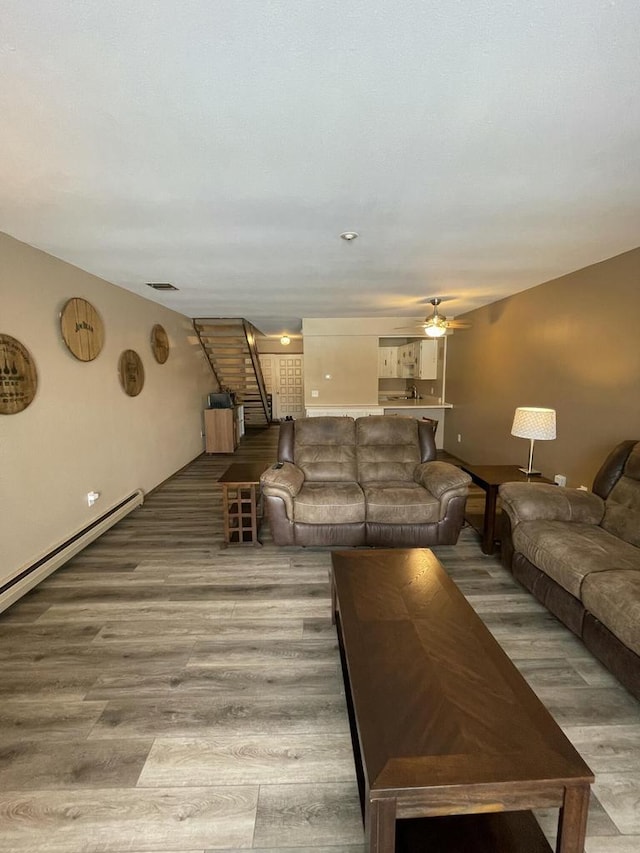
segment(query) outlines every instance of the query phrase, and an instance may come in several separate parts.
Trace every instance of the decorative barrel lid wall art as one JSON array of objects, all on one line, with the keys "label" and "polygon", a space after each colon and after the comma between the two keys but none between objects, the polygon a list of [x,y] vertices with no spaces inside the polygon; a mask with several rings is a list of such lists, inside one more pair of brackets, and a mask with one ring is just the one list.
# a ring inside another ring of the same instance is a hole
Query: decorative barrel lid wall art
[{"label": "decorative barrel lid wall art", "polygon": [[67,347],[76,358],[85,362],[94,360],[100,352],[104,343],[104,326],[99,314],[89,302],[81,298],[70,298],[64,306],[60,319],[62,336]]},{"label": "decorative barrel lid wall art", "polygon": [[168,337],[166,332],[162,325],[157,324],[153,326],[151,333],[151,346],[154,357],[158,363],[163,364],[168,360],[170,347]]},{"label": "decorative barrel lid wall art", "polygon": [[31,355],[24,345],[14,338],[6,334],[0,334],[0,414],[15,414],[27,408],[35,397],[37,386],[37,372]]},{"label": "decorative barrel lid wall art", "polygon": [[118,367],[121,385],[123,389],[128,396],[137,396],[141,391],[144,385],[144,370],[142,362],[136,351],[128,349],[122,352],[119,361]]}]

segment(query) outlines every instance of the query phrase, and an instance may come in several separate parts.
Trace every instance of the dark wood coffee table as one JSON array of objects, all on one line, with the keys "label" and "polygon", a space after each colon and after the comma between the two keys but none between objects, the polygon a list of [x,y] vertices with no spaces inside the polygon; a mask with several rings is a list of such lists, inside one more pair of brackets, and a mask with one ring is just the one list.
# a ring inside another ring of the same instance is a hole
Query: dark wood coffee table
[{"label": "dark wood coffee table", "polygon": [[473,465],[463,462],[458,466],[470,475],[473,482],[486,492],[483,525],[481,536],[481,548],[484,554],[494,554],[496,541],[496,505],[499,486],[507,482],[551,483],[551,481],[539,475],[525,475],[516,465]]},{"label": "dark wood coffee table", "polygon": [[[443,838],[458,838],[452,849],[540,853],[551,849],[530,812],[532,808],[559,808],[557,853],[583,853],[592,773],[429,549],[374,549],[365,551],[339,551],[332,554],[332,606],[340,640],[365,823],[366,849],[371,853],[394,853],[398,823],[399,850],[416,829],[413,818],[435,818],[417,825],[430,837],[438,836],[436,851],[447,850]],[[467,848],[459,837],[478,838]]]}]

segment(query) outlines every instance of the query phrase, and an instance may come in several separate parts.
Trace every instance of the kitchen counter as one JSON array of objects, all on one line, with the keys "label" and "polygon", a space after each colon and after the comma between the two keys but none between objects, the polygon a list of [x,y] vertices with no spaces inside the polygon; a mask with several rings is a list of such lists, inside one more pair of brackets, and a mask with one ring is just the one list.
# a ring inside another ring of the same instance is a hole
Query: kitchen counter
[{"label": "kitchen counter", "polygon": [[452,404],[444,402],[439,402],[436,398],[426,397],[419,399],[409,399],[389,397],[379,397],[379,406],[382,406],[385,410],[390,409],[408,409],[412,410],[417,409],[449,409],[453,408]]},{"label": "kitchen counter", "polygon": [[437,398],[427,397],[420,399],[384,399],[380,397],[380,403],[385,415],[396,415],[420,419],[425,417],[437,420],[438,424],[435,435],[436,449],[443,449],[445,410],[454,408],[452,404],[439,402]]}]

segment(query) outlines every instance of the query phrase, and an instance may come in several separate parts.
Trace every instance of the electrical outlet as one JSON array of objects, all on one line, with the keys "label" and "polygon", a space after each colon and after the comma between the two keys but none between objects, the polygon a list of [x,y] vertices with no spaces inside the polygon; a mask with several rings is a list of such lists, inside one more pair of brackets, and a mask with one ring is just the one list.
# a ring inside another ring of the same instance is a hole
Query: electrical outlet
[{"label": "electrical outlet", "polygon": [[457,442],[461,444],[462,438],[461,434],[458,434],[457,437]]},{"label": "electrical outlet", "polygon": [[100,493],[95,491],[90,491],[87,495],[87,503],[89,507],[93,506],[100,497]]},{"label": "electrical outlet", "polygon": [[565,487],[567,483],[567,479],[565,475],[560,474],[556,474],[554,477],[554,482],[558,485],[562,487]]}]

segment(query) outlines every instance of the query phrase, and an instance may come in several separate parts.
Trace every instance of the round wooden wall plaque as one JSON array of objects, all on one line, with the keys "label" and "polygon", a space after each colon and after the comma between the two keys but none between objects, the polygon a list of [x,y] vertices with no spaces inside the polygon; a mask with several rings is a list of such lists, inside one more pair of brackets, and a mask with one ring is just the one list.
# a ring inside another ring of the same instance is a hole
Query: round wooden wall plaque
[{"label": "round wooden wall plaque", "polygon": [[5,334],[0,334],[0,414],[15,414],[27,408],[35,397],[37,386],[37,372],[30,353],[17,339]]},{"label": "round wooden wall plaque", "polygon": [[137,396],[142,390],[144,383],[144,370],[142,362],[137,352],[130,350],[126,350],[122,352],[119,361],[119,372],[121,384],[126,394],[130,396]]},{"label": "round wooden wall plaque", "polygon": [[154,357],[158,363],[163,364],[167,361],[170,347],[168,337],[166,332],[162,325],[157,324],[153,326],[151,333],[151,346]]},{"label": "round wooden wall plaque", "polygon": [[101,351],[104,341],[104,327],[101,319],[95,308],[88,302],[81,298],[72,298],[65,304],[61,316],[61,330],[63,339],[70,352],[78,359],[85,362],[94,360]]}]

